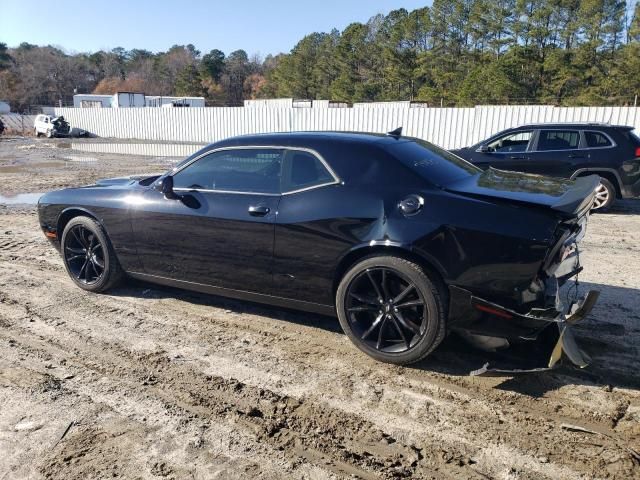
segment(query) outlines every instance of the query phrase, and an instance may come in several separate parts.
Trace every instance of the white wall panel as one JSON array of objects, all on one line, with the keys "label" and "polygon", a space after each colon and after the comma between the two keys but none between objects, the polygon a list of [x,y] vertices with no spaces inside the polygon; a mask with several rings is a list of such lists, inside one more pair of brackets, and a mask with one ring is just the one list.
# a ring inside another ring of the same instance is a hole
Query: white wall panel
[{"label": "white wall panel", "polygon": [[363,108],[251,108],[235,107],[189,108],[90,109],[56,108],[54,113],[64,116],[75,127],[82,128],[102,137],[131,139],[210,143],[237,135],[274,132],[336,130],[341,131],[362,131],[385,133],[402,125],[405,135],[421,138],[446,148],[456,148],[473,144],[503,129],[529,123],[562,122],[609,122],[613,124],[631,125],[640,130],[640,108],[630,107],[557,107],[556,106],[480,106],[473,108],[432,108],[380,107]]},{"label": "white wall panel", "polygon": [[34,124],[36,115],[24,115],[13,113],[9,113],[0,115],[0,119],[4,124],[6,129],[14,130],[20,132],[24,129],[25,133],[32,131],[34,128]]}]

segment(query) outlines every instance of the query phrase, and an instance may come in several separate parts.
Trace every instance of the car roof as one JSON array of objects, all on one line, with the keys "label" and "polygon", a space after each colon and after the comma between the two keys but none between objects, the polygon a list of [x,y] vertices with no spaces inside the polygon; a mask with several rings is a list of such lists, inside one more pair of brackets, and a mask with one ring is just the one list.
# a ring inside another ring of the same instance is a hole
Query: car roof
[{"label": "car roof", "polygon": [[[292,132],[253,134],[233,137],[210,144],[195,153],[177,165],[177,167],[197,157],[205,154],[213,150],[236,147],[291,148],[311,149],[325,158],[331,154],[332,159],[331,168],[343,179],[358,175],[379,155],[386,156],[388,148],[399,143],[416,141],[415,138],[387,134],[354,132],[320,131],[308,132]],[[352,156],[353,149],[367,150],[367,154]]]},{"label": "car roof", "polygon": [[386,134],[357,132],[319,131],[300,131],[298,132],[292,132],[253,134],[238,136],[223,140],[212,145],[216,148],[235,145],[248,145],[253,146],[262,145],[266,146],[270,145],[279,146],[303,146],[309,143],[316,143],[324,141],[380,145],[397,143],[398,139],[411,140],[407,137],[397,137]]},{"label": "car roof", "polygon": [[614,125],[602,122],[558,122],[554,123],[534,123],[526,124],[511,128],[510,130],[516,130],[528,128],[578,128],[583,129],[587,128],[622,129],[632,129],[635,127],[622,125]]}]

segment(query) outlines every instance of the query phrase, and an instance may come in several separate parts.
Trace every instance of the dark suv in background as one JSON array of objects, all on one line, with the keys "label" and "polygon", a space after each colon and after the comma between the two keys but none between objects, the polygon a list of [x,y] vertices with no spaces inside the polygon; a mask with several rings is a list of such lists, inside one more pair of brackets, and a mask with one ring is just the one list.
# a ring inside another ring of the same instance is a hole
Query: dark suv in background
[{"label": "dark suv in background", "polygon": [[574,178],[586,175],[597,174],[602,178],[597,190],[594,209],[606,210],[614,203],[616,198],[626,198],[640,196],[640,139],[632,131],[634,127],[594,123],[561,123],[526,125],[505,130],[475,145],[451,151],[455,154],[482,168],[493,167],[502,170],[518,171],[558,177]]}]

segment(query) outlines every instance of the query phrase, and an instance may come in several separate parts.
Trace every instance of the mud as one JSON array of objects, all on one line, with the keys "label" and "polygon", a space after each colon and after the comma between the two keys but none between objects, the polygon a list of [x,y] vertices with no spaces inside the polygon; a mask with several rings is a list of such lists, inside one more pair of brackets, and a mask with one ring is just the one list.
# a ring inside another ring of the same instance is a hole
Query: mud
[{"label": "mud", "polygon": [[[600,288],[602,297],[590,317],[577,329],[578,340],[593,357],[593,366],[581,371],[566,367],[550,373],[508,378],[472,378],[466,373],[484,364],[485,356],[450,336],[431,357],[409,369],[377,363],[353,348],[333,319],[132,282],[104,295],[85,293],[69,281],[60,259],[40,232],[33,205],[0,205],[0,479],[39,478],[63,479],[90,478],[182,479],[227,478],[285,479],[374,478],[541,479],[640,478],[640,465],[629,449],[640,450],[640,273],[640,201],[623,201],[613,213],[593,215],[584,244],[582,288]],[[178,158],[91,152],[94,162],[73,162],[63,157],[80,153],[56,146],[61,140],[0,139],[0,195],[7,197],[92,182],[98,178],[161,171],[172,165]]]}]

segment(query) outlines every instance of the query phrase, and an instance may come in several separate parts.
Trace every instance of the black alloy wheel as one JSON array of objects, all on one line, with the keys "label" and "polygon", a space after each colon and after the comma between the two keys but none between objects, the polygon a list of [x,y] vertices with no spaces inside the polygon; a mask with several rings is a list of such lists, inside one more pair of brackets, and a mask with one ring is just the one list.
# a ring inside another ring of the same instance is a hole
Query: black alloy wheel
[{"label": "black alloy wheel", "polygon": [[398,257],[374,257],[361,262],[346,274],[338,290],[337,302],[339,317],[344,330],[353,342],[361,349],[376,359],[401,364],[415,362],[427,355],[444,339],[444,315],[439,292],[434,284],[416,264]]},{"label": "black alloy wheel", "polygon": [[112,287],[122,276],[121,270],[112,247],[106,235],[99,224],[92,218],[81,216],[72,219],[65,228],[61,241],[61,251],[66,269],[72,280],[83,289],[96,292],[100,292]]},{"label": "black alloy wheel", "polygon": [[70,272],[79,282],[90,284],[97,282],[105,272],[104,249],[105,248],[96,235],[79,223],[70,229],[70,237],[68,238],[64,248],[65,261],[68,266]]}]

